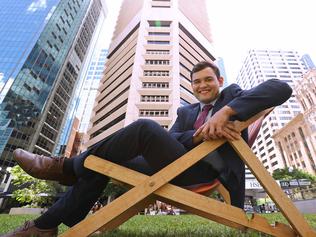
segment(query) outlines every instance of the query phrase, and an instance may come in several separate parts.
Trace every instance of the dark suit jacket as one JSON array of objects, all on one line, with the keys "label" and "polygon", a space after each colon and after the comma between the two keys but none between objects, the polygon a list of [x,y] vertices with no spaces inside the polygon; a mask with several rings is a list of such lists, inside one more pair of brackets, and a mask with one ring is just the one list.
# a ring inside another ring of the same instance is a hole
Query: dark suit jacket
[{"label": "dark suit jacket", "polygon": [[[237,115],[231,118],[232,121],[237,120],[244,121],[261,111],[265,109],[279,105],[283,103],[291,96],[292,90],[286,83],[276,79],[272,79],[264,82],[257,86],[249,90],[242,90],[237,84],[233,84],[225,88],[221,93],[213,108],[212,114],[216,113],[219,110],[226,105],[227,105],[237,112]],[[198,115],[200,107],[199,103],[188,105],[179,108],[177,112],[178,116],[170,131],[170,134],[185,146],[189,150],[195,147],[192,141],[192,137],[195,131],[193,127]],[[245,174],[244,164],[230,145],[226,143],[217,150],[224,162],[226,168],[229,168],[237,178],[239,183],[244,187],[244,172]],[[248,137],[247,128],[242,132],[242,136],[245,141],[248,141]]]}]

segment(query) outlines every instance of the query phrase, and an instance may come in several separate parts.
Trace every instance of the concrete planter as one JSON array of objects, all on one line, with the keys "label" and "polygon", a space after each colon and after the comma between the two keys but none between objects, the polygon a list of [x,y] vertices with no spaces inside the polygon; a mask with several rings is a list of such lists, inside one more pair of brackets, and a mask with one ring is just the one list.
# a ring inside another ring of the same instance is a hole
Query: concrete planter
[{"label": "concrete planter", "polygon": [[30,208],[24,207],[20,207],[18,208],[11,208],[9,214],[33,214],[31,215],[41,214],[45,212],[47,210],[44,208]]}]

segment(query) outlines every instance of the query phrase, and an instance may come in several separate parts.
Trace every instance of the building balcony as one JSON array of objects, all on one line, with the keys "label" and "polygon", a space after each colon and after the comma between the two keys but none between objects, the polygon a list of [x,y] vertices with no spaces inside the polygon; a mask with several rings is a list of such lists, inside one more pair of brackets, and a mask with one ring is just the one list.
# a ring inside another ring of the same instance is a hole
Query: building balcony
[{"label": "building balcony", "polygon": [[143,55],[144,59],[147,60],[170,60],[172,59],[172,55],[170,54],[147,54],[147,53]]},{"label": "building balcony", "polygon": [[172,79],[172,77],[168,76],[140,76],[139,79],[143,82],[170,82]]},{"label": "building balcony", "polygon": [[139,89],[138,91],[140,95],[170,95],[172,91],[172,89],[156,88],[146,88],[142,89]]},{"label": "building balcony", "polygon": [[141,110],[167,110],[171,108],[172,104],[171,102],[138,102],[140,103],[136,103],[136,107]]}]

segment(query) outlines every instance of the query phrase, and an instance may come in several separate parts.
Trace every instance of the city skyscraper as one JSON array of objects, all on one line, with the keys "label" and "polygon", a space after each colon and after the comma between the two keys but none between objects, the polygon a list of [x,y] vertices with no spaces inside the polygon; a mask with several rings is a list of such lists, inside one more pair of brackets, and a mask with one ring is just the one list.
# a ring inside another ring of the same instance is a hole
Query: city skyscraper
[{"label": "city skyscraper", "polygon": [[27,0],[23,1],[13,0],[11,1],[1,1],[0,6],[1,12],[0,63],[1,80],[0,129],[0,164],[2,168],[13,166],[12,153],[14,149],[20,147],[39,154],[51,155],[55,148],[61,132],[69,106],[86,53],[100,15],[106,13],[104,2],[100,0],[63,0],[41,1]]},{"label": "city skyscraper", "polygon": [[100,81],[102,77],[108,52],[108,49],[100,49],[95,51],[94,55],[92,57],[85,75],[86,79],[82,88],[80,95],[80,99],[79,104],[76,115],[79,118],[80,122],[79,128],[79,132],[85,133],[87,132],[93,107],[95,102],[95,98],[97,94],[99,86]]},{"label": "city skyscraper", "polygon": [[89,147],[121,128],[140,118],[148,118],[156,121],[165,128],[169,128],[176,118],[176,112],[178,107],[186,104],[196,102],[191,90],[190,71],[197,62],[205,60],[210,61],[215,61],[215,56],[212,47],[212,38],[206,8],[205,0],[190,1],[186,0],[170,0],[166,1],[148,0],[125,0],[122,5],[108,54],[108,60],[106,64],[106,69],[99,88],[99,92],[93,112],[91,122],[92,127],[88,131],[90,138],[86,146]]},{"label": "city skyscraper", "polygon": [[95,103],[95,99],[98,92],[99,85],[104,71],[106,58],[107,54],[107,49],[97,47],[91,53],[91,57],[89,57],[89,62],[87,59],[87,64],[84,68],[81,76],[83,81],[80,89],[74,99],[76,103],[73,111],[69,117],[67,124],[67,128],[63,132],[65,135],[60,148],[58,155],[62,155],[68,157],[70,157],[78,154],[82,151],[86,149],[84,145],[88,140],[87,132],[89,125],[90,120],[93,107]]},{"label": "city skyscraper", "polygon": [[[296,96],[301,105],[303,112],[297,115],[284,127],[276,132],[273,136],[282,155],[286,161],[289,167],[300,169],[305,171],[314,175],[316,174],[316,105],[315,107],[316,99],[316,69],[313,68],[303,75],[303,77],[296,84],[294,88],[296,92]],[[311,60],[309,61],[313,64]]]},{"label": "city skyscraper", "polygon": [[[243,64],[236,81],[243,88],[248,89],[253,87],[264,81],[275,78],[287,82],[293,89],[296,81],[300,80],[307,67],[301,57],[296,51],[275,50],[250,50]],[[275,131],[282,128],[285,125],[301,111],[299,103],[295,97],[295,91],[290,99],[282,105],[275,108],[264,121],[256,140],[252,148],[254,152],[268,171],[272,173],[275,169],[287,167],[286,161],[278,149],[272,137]]]},{"label": "city skyscraper", "polygon": [[302,59],[301,59],[304,63],[309,69],[312,69],[316,68],[314,63],[311,58],[310,55],[306,54],[305,53],[302,57]]}]

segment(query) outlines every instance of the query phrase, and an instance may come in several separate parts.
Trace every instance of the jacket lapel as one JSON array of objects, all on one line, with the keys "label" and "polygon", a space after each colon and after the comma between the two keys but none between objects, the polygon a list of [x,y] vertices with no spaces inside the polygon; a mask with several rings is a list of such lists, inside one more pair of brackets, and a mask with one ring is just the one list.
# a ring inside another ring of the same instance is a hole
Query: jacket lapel
[{"label": "jacket lapel", "polygon": [[194,107],[190,110],[189,111],[187,122],[188,125],[190,129],[192,129],[197,118],[200,108],[200,104],[198,103],[194,104]]},{"label": "jacket lapel", "polygon": [[223,107],[223,101],[225,97],[225,92],[227,91],[223,90],[220,95],[216,102],[215,102],[212,112],[212,116],[219,110]]}]

